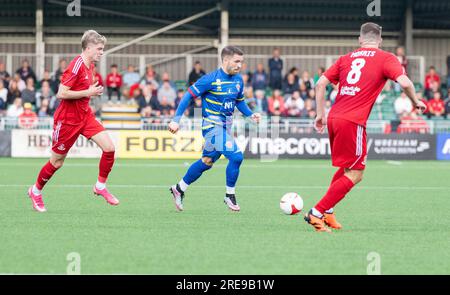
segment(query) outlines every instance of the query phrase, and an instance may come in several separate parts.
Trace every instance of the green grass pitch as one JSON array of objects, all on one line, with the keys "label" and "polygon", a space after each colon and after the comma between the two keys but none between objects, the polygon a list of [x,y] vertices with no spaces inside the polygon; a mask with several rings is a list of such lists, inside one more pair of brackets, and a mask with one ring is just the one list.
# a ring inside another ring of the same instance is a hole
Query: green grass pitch
[{"label": "green grass pitch", "polygon": [[40,214],[32,210],[26,191],[46,159],[20,159],[0,158],[0,195],[1,201],[0,226],[0,273],[50,273],[65,274],[69,262],[66,257],[73,251],[81,255],[81,274],[367,274],[368,254],[374,252],[380,254],[381,274],[450,274],[450,163],[431,161],[390,162],[382,161],[369,161],[364,180],[335,208],[338,218],[344,227],[341,231],[330,234],[314,232],[302,219],[302,215],[288,216],[281,214],[278,201],[285,192],[296,191],[303,197],[306,210],[313,206],[325,192],[334,171],[329,161],[307,160],[281,160],[267,164],[256,160],[244,160],[237,188],[237,197],[242,211],[234,214],[223,205],[226,160],[221,160],[196,183],[190,187],[185,200],[185,212],[177,213],[167,188],[183,176],[190,160],[118,160],[109,179],[109,189],[122,201],[118,207],[109,206],[104,200],[93,196],[92,187],[97,175],[98,160],[82,159],[68,159],[65,166],[55,175],[44,190],[44,198],[48,212]]}]

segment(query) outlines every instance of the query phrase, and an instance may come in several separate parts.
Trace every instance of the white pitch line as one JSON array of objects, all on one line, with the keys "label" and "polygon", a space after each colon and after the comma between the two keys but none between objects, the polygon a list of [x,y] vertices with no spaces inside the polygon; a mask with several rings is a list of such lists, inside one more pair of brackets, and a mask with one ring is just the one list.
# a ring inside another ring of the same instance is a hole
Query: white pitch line
[{"label": "white pitch line", "polygon": [[[431,187],[402,186],[401,186],[356,186],[355,189],[368,190],[449,190],[450,192],[450,187],[439,186]],[[306,189],[327,189],[329,186],[306,186],[284,185],[241,185],[236,187],[239,189],[256,189],[260,188],[265,189],[285,189],[289,188]],[[165,189],[170,187],[170,184],[166,185],[154,185],[132,184],[111,184],[107,187],[124,188],[137,188],[160,189]],[[82,185],[68,184],[51,184],[50,187],[73,188],[90,188],[94,185],[80,184]],[[226,186],[220,185],[201,185],[190,187],[190,189],[220,188],[222,189]],[[0,187],[26,187],[30,186],[30,184],[0,184]]]}]

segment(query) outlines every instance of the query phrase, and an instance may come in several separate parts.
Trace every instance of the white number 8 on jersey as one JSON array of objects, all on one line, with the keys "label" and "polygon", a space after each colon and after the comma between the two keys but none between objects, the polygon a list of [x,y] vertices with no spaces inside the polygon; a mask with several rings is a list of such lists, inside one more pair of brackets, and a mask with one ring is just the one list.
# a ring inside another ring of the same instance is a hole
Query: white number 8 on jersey
[{"label": "white number 8 on jersey", "polygon": [[365,60],[361,58],[356,58],[352,63],[351,68],[352,70],[348,73],[347,78],[347,83],[349,84],[353,84],[357,83],[360,79],[361,75],[361,70],[365,65],[366,61]]}]

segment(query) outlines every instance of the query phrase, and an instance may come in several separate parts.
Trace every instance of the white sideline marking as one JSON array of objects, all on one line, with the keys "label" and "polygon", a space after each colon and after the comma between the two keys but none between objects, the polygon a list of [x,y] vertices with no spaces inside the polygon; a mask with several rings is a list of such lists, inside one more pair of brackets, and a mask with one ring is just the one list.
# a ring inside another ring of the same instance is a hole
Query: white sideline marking
[{"label": "white sideline marking", "polygon": [[[357,186],[353,189],[372,190],[450,190],[450,187],[440,186],[422,186],[424,187],[410,186]],[[329,186],[306,186],[284,185],[238,185],[237,187],[240,189],[255,189],[259,188],[268,189],[286,189],[290,188],[307,189],[327,189]],[[170,187],[170,185],[154,185],[132,184],[111,184],[107,187],[124,188],[137,188],[160,189],[165,189]],[[79,185],[73,184],[51,184],[50,187],[73,188],[91,188],[94,186],[91,184],[83,184]],[[222,185],[200,185],[191,187],[188,189],[194,189],[217,188],[223,189],[226,186]],[[0,187],[23,187],[25,188],[30,186],[30,184],[0,184]]]},{"label": "white sideline marking", "polygon": [[387,161],[387,164],[399,166],[404,164],[403,163],[399,161]]}]

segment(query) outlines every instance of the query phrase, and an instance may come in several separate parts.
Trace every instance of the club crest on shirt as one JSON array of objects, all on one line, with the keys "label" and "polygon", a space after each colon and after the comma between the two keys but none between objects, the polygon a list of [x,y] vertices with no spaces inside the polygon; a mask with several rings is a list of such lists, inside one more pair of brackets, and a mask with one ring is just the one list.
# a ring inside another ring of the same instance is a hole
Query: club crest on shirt
[{"label": "club crest on shirt", "polygon": [[240,90],[240,84],[236,84],[236,88],[239,93]]}]

